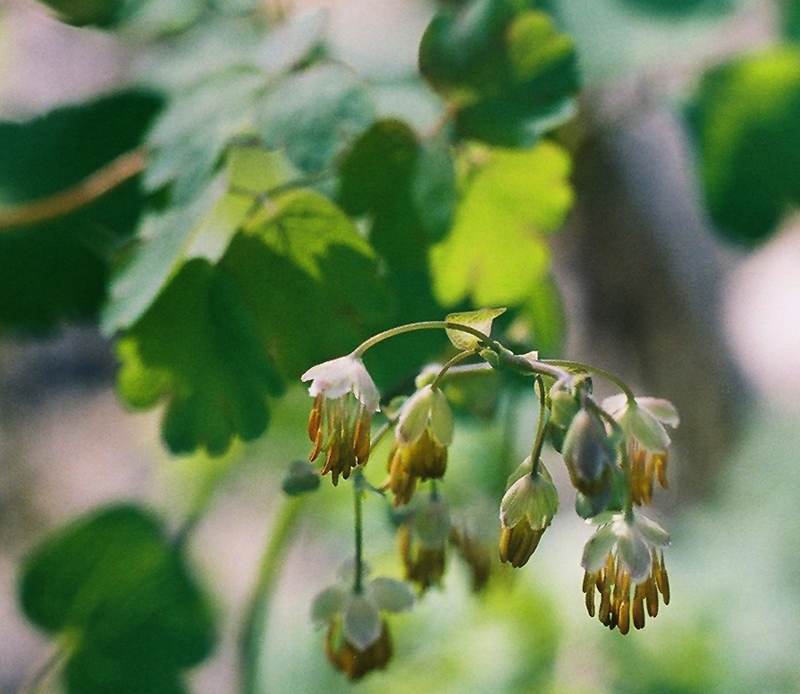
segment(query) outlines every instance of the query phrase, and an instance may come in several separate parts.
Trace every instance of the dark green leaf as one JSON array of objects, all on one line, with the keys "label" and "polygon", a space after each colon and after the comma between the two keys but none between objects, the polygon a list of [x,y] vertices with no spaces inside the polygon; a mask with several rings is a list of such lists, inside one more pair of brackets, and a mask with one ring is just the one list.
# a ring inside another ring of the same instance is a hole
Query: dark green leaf
[{"label": "dark green leaf", "polygon": [[317,490],[321,483],[321,479],[317,469],[307,461],[303,460],[295,460],[290,463],[289,468],[282,482],[282,488],[285,494],[289,496],[296,496]]},{"label": "dark green leaf", "polygon": [[364,338],[363,328],[383,319],[390,306],[370,248],[347,217],[324,197],[305,189],[285,194],[234,237],[217,266],[199,257],[184,263],[149,309],[117,344],[122,366],[119,377],[120,395],[134,407],[151,407],[161,400],[168,401],[162,433],[173,452],[187,452],[202,446],[215,456],[225,451],[234,437],[249,440],[262,434],[268,424],[267,396],[281,393],[283,378],[294,381],[313,364],[350,350]]},{"label": "dark green leaf", "polygon": [[462,105],[473,103],[480,99],[502,93],[509,80],[509,64],[505,39],[506,30],[516,13],[512,0],[472,0],[452,6],[446,6],[437,13],[428,26],[421,40],[419,52],[419,65],[421,73],[430,84],[446,98]]},{"label": "dark green leaf", "polygon": [[363,82],[351,70],[339,64],[323,63],[285,77],[258,106],[257,122],[260,135],[267,146],[284,150],[289,158],[297,167],[306,172],[316,172],[330,165],[344,147],[370,126],[375,117],[374,107]]},{"label": "dark green leaf", "polygon": [[114,684],[126,684],[124,691],[147,691],[134,683],[134,673],[138,672],[141,682],[153,685],[152,692],[181,692],[176,679],[179,670],[198,663],[208,655],[214,643],[214,628],[208,604],[188,572],[182,553],[165,535],[157,519],[138,507],[122,505],[99,510],[59,530],[36,549],[23,565],[20,589],[22,606],[29,619],[51,634],[69,633],[78,647],[67,664],[66,675],[70,692],[111,692]]},{"label": "dark green leaf", "polygon": [[785,47],[755,55],[736,59],[714,68],[705,74],[688,114],[698,151],[701,179],[707,203],[714,223],[729,240],[750,245],[757,243],[772,233],[791,206],[800,203],[800,60],[800,49]]},{"label": "dark green leaf", "polygon": [[[143,204],[137,176],[115,188],[89,205],[49,222],[8,230],[0,230],[0,325],[27,328],[44,328],[63,318],[89,318],[94,316],[105,296],[111,257],[133,232]],[[160,98],[148,93],[128,92],[112,95],[84,105],[62,108],[26,123],[0,123],[0,204],[21,204],[56,194],[75,185],[119,156],[137,146],[144,131],[161,105]]]},{"label": "dark green leaf", "polygon": [[358,139],[341,166],[341,180],[338,198],[343,208],[353,216],[367,216],[370,221],[370,242],[392,268],[407,268],[427,264],[427,248],[429,243],[442,237],[450,227],[455,199],[455,172],[451,153],[446,144],[438,140],[421,144],[411,129],[403,122],[391,119],[378,122]]},{"label": "dark green leaf", "polygon": [[800,0],[787,0],[783,3],[782,14],[783,34],[785,38],[791,41],[796,42],[800,41]]},{"label": "dark green leaf", "polygon": [[79,26],[93,25],[103,27],[112,25],[117,21],[125,5],[128,0],[43,0],[43,2],[55,11],[59,19],[67,23]]}]

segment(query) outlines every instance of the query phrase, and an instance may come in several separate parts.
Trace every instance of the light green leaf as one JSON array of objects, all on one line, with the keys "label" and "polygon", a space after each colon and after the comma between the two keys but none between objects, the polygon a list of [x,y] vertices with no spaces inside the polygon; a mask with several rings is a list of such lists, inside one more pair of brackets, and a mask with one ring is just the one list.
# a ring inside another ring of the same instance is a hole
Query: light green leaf
[{"label": "light green leaf", "polygon": [[142,243],[114,276],[111,287],[111,297],[102,314],[102,328],[107,335],[133,325],[145,312],[168,281],[180,268],[183,263],[192,258],[204,258],[214,263],[223,256],[231,239],[255,208],[254,194],[261,194],[284,183],[295,174],[293,169],[280,154],[253,147],[235,147],[230,151],[227,175],[218,177],[189,205],[158,214],[151,214],[144,220],[140,232]]},{"label": "light green leaf", "polygon": [[573,192],[569,183],[570,159],[566,152],[556,144],[545,142],[527,151],[493,150],[489,160],[470,177],[456,212],[455,222],[449,236],[430,250],[435,294],[444,305],[452,305],[470,297],[478,305],[518,305],[526,302],[547,273],[550,255],[544,236],[559,229],[573,203]]},{"label": "light green leaf", "polygon": [[[452,313],[446,317],[446,322],[453,323],[470,327],[488,336],[490,334],[493,320],[505,312],[506,308],[482,309],[476,311]],[[446,332],[452,344],[458,349],[464,351],[477,349],[481,343],[478,337],[461,330],[448,328]]]}]

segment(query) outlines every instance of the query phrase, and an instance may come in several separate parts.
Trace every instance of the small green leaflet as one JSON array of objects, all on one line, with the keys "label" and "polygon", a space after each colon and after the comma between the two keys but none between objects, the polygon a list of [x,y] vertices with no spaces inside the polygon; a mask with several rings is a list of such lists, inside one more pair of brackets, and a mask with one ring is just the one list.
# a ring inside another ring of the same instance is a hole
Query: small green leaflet
[{"label": "small green leaflet", "polygon": [[[488,336],[490,335],[493,320],[505,312],[505,307],[495,309],[481,309],[476,311],[452,313],[446,317],[446,323],[453,323],[470,327]],[[480,339],[476,336],[458,329],[447,328],[446,333],[454,347],[462,351],[470,351],[480,348]]]}]

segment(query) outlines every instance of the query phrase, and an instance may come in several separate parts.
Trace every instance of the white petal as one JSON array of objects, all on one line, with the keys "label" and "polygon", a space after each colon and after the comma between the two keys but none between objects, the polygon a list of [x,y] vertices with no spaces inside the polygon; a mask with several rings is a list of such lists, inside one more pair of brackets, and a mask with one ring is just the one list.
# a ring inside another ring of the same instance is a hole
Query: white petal
[{"label": "white petal", "polygon": [[398,612],[410,610],[413,606],[415,601],[414,592],[407,583],[386,577],[377,577],[370,581],[367,588],[369,596],[380,609],[390,612]]},{"label": "white petal", "polygon": [[338,586],[331,586],[316,595],[312,603],[311,614],[312,621],[316,623],[323,623],[331,621],[335,616],[341,612],[345,601],[346,591],[342,588]]},{"label": "white petal", "polygon": [[653,452],[658,452],[666,450],[670,443],[670,438],[663,426],[657,419],[646,410],[637,406],[628,410],[625,414],[623,427],[647,450]]},{"label": "white petal", "polygon": [[633,583],[638,584],[646,580],[650,573],[651,567],[651,558],[650,549],[641,534],[629,527],[628,531],[618,537],[618,556],[624,567],[630,575]]},{"label": "white petal", "polygon": [[592,573],[600,570],[605,564],[607,555],[611,552],[614,545],[617,541],[617,537],[611,524],[606,524],[598,529],[585,545],[581,564],[585,571]]},{"label": "white petal", "polygon": [[312,397],[321,394],[328,398],[337,399],[352,390],[353,384],[352,365],[355,360],[351,357],[346,356],[324,362],[309,369],[300,377],[302,381],[313,380],[309,388],[309,393]]},{"label": "white petal", "polygon": [[352,387],[353,392],[358,399],[362,404],[367,412],[373,413],[379,410],[380,394],[372,378],[363,363],[360,359],[350,358],[353,363],[351,367]]},{"label": "white petal", "polygon": [[668,533],[659,525],[653,521],[642,515],[637,514],[635,518],[635,524],[636,530],[640,532],[644,539],[650,544],[656,547],[664,547],[670,545],[670,538]]},{"label": "white petal", "polygon": [[343,612],[342,630],[345,638],[359,650],[364,650],[377,641],[382,631],[382,624],[378,609],[374,602],[363,595],[351,595],[347,600]]},{"label": "white petal", "polygon": [[677,427],[679,424],[679,415],[676,409],[672,403],[664,399],[649,397],[636,398],[637,403],[659,421],[672,427]]},{"label": "white petal", "polygon": [[454,428],[454,422],[452,412],[446,397],[442,391],[438,388],[432,392],[431,415],[430,421],[431,425],[431,431],[437,442],[446,447],[452,443]]},{"label": "white petal", "polygon": [[[509,488],[518,480],[525,475],[530,473],[532,469],[531,457],[529,455],[515,470],[507,479],[506,486]],[[548,476],[549,478],[549,471]]]},{"label": "white petal", "polygon": [[601,408],[616,418],[626,408],[628,400],[627,396],[623,393],[622,393],[609,397],[603,400]]},{"label": "white petal", "polygon": [[426,386],[413,394],[404,405],[397,424],[396,433],[398,440],[404,444],[411,444],[415,442],[421,437],[427,426],[430,418],[431,404],[433,394],[430,386]]}]

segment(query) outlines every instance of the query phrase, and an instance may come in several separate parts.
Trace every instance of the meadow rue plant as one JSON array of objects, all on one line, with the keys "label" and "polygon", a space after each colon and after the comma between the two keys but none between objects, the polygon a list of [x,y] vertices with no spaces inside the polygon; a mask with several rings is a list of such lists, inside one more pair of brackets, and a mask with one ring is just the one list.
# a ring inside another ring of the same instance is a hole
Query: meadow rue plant
[{"label": "meadow rue plant", "polygon": [[[496,558],[517,569],[528,563],[559,509],[559,492],[541,458],[546,444],[561,452],[570,482],[577,492],[576,512],[599,527],[586,544],[581,562],[584,569],[583,590],[587,611],[605,626],[627,635],[632,623],[638,630],[645,626],[645,615],[657,616],[660,602],[667,605],[671,595],[662,550],[669,545],[668,533],[634,509],[651,500],[654,479],[666,488],[666,457],[670,439],[665,428],[678,425],[677,410],[665,400],[635,396],[627,385],[614,376],[590,365],[562,360],[541,360],[534,351],[518,355],[490,336],[493,320],[504,312],[502,308],[449,315],[446,320],[414,323],[387,330],[367,340],[349,355],[313,367],[302,378],[311,381],[309,393],[314,399],[309,422],[312,461],[325,452],[323,475],[330,472],[334,483],[353,476],[356,560],[349,584],[330,587],[318,595],[311,610],[314,621],[328,625],[325,649],[331,663],[353,680],[386,666],[393,652],[384,613],[410,610],[414,596],[409,584],[383,577],[367,581],[364,560],[362,502],[369,493],[389,504],[395,519],[403,574],[422,596],[431,587],[440,586],[446,569],[447,545],[453,545],[471,568],[474,588],[481,589],[490,578],[493,564],[477,539],[451,521],[451,511],[438,486],[446,483],[449,448],[455,436],[455,420],[443,388],[449,381],[485,374],[487,370],[514,371],[531,378],[539,404],[530,454],[508,480],[507,489],[499,503],[500,534]],[[380,410],[380,395],[361,358],[374,345],[403,333],[428,329],[445,329],[455,352],[442,366],[424,368],[403,405]],[[363,469],[378,442],[393,430],[394,437],[388,457],[388,477],[376,487],[367,480]],[[592,377],[604,378],[622,392],[599,403],[592,394]],[[428,481],[430,494],[413,497],[418,485]],[[373,436],[370,430],[374,413],[383,423]]]}]

